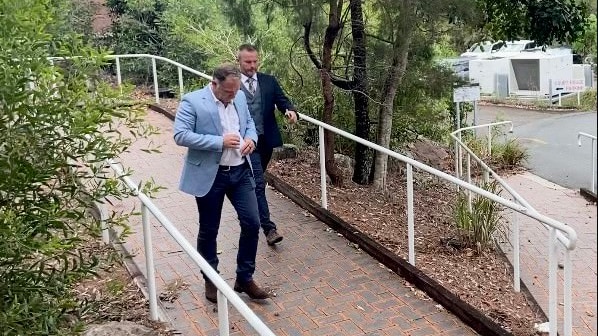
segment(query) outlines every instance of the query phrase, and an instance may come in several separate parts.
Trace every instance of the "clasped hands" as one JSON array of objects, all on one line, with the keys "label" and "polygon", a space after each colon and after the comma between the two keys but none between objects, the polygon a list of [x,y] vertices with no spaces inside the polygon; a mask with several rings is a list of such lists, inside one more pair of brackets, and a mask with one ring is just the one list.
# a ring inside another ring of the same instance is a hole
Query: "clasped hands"
[{"label": "clasped hands", "polygon": [[[229,133],[223,136],[223,147],[225,148],[240,149],[240,138],[238,134]],[[245,137],[243,145],[241,149],[241,155],[244,156],[250,154],[255,150],[256,146],[254,142],[250,137]]]}]

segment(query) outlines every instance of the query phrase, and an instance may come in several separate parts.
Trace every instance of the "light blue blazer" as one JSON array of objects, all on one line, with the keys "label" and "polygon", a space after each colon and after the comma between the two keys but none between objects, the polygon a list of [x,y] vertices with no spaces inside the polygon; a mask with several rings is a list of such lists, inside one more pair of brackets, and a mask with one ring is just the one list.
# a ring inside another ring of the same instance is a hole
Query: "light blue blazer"
[{"label": "light blue blazer", "polygon": [[[177,111],[174,124],[174,139],[177,145],[188,148],[183,167],[179,188],[182,191],[197,197],[203,197],[208,193],[214,182],[219,166],[223,149],[223,132],[217,106],[209,85],[202,89],[191,92],[183,96]],[[258,139],[254,122],[250,114],[244,93],[240,89],[233,101],[234,105],[239,117],[241,138],[250,137],[256,145]],[[250,160],[246,159],[250,165]]]}]

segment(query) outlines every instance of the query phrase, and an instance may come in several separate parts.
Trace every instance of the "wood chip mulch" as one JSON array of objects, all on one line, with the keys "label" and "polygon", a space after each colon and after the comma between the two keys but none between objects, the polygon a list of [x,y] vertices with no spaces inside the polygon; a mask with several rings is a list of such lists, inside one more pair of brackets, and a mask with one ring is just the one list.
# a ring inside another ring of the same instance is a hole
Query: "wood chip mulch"
[{"label": "wood chip mulch", "polygon": [[[534,323],[545,322],[539,308],[528,300],[524,294],[514,292],[511,265],[499,250],[489,249],[480,253],[468,247],[460,247],[446,242],[459,241],[458,236],[453,224],[454,189],[427,173],[414,171],[414,194],[416,266],[460,298],[474,307],[515,335],[535,335]],[[388,175],[388,189],[386,195],[370,187],[358,185],[350,181],[350,177],[346,177],[343,188],[328,186],[329,211],[341,218],[404,259],[408,259],[406,201],[406,179],[399,171]],[[280,178],[317,203],[320,199],[320,177],[317,151],[303,150],[294,158],[270,162],[269,172]]]}]

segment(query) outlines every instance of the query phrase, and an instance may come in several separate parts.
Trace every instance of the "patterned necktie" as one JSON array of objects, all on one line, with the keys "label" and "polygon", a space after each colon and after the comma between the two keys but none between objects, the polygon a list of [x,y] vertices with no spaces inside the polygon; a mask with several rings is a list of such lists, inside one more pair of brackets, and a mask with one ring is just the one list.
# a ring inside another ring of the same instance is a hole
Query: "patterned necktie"
[{"label": "patterned necktie", "polygon": [[253,96],[255,93],[254,80],[255,79],[251,77],[247,79],[248,86],[248,90]]}]

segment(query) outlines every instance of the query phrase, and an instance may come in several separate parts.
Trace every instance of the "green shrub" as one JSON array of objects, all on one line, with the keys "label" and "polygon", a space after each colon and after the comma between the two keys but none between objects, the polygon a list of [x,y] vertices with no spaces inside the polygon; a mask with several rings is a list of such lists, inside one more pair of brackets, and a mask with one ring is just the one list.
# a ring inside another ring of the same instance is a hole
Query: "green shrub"
[{"label": "green shrub", "polygon": [[501,143],[494,143],[492,151],[492,158],[493,162],[501,167],[508,168],[512,168],[520,166],[528,159],[529,155],[526,149],[519,143],[517,139],[510,139],[505,142]]},{"label": "green shrub", "polygon": [[[77,326],[65,321],[65,315],[75,316],[82,307],[68,294],[69,287],[77,280],[93,272],[97,261],[92,251],[78,248],[86,236],[99,234],[98,223],[87,216],[92,204],[108,196],[125,197],[130,193],[110,177],[101,162],[109,158],[117,157],[134,141],[131,136],[124,137],[118,131],[117,125],[124,124],[132,127],[134,137],[152,133],[152,128],[138,128],[141,109],[120,106],[125,97],[98,78],[102,55],[83,44],[79,36],[60,28],[62,16],[54,12],[63,6],[55,6],[60,0],[22,0],[18,1],[0,1],[3,23],[0,27],[0,155],[0,273],[0,331],[2,335],[69,335]],[[47,56],[85,56],[80,58],[57,60],[51,66]],[[113,216],[109,221],[115,225],[122,219]]]},{"label": "green shrub", "polygon": [[[457,201],[454,210],[454,223],[458,231],[461,236],[461,240],[468,246],[476,249],[478,252],[486,248],[491,247],[494,235],[498,232],[502,232],[501,221],[501,208],[499,204],[485,197],[472,193],[471,200],[471,208],[469,205],[469,191],[460,191],[457,197]],[[498,182],[494,181],[481,186],[483,189],[498,195],[500,194]]]},{"label": "green shrub", "polygon": [[591,111],[596,109],[597,99],[596,89],[590,89],[580,93],[579,103],[578,105],[578,100],[577,95],[573,95],[563,99],[561,104],[566,107],[571,107],[579,110],[586,111]]}]

